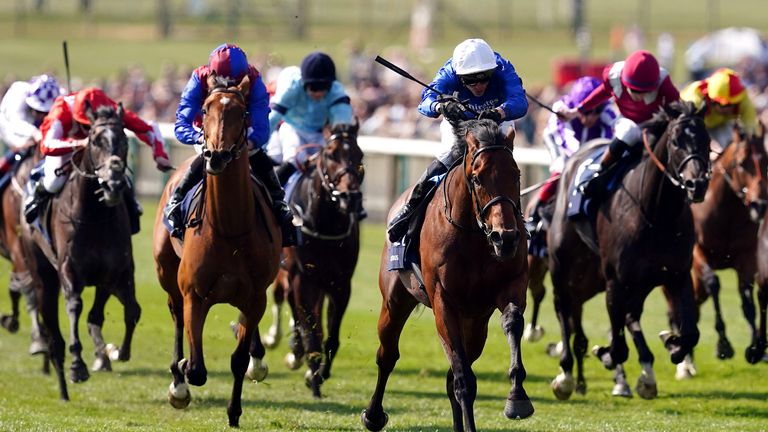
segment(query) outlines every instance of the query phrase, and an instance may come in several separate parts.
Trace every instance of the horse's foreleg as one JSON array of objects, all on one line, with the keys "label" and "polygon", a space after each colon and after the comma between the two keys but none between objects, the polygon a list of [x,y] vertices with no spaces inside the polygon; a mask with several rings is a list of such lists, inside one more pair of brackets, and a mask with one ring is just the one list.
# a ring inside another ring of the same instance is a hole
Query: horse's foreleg
[{"label": "horse's foreleg", "polygon": [[540,340],[544,333],[544,329],[537,324],[541,305],[545,296],[545,292],[544,279],[546,275],[548,267],[545,259],[531,255],[528,256],[529,270],[528,290],[530,291],[533,302],[532,320],[525,328],[523,338],[527,341],[534,342]]},{"label": "horse's foreleg", "polygon": [[321,397],[320,387],[323,379],[319,373],[320,365],[322,361],[322,344],[323,332],[321,314],[323,295],[319,288],[304,278],[298,284],[293,286],[291,290],[294,298],[296,324],[299,328],[306,356],[308,369],[305,375],[306,385],[311,389],[313,396],[317,398]]},{"label": "horse's foreleg", "polygon": [[617,364],[627,362],[629,352],[624,333],[624,329],[627,309],[626,308],[627,299],[626,292],[628,288],[620,285],[615,279],[608,279],[606,283],[606,305],[611,325],[611,336],[610,347],[593,347],[593,352],[601,361],[606,368],[610,370],[615,368]]},{"label": "horse's foreleg", "polygon": [[587,352],[589,343],[582,326],[583,305],[575,305],[572,316],[572,320],[574,328],[573,353],[575,354],[577,370],[576,386],[575,390],[578,394],[585,395],[587,391],[587,387],[584,375],[584,358]]},{"label": "horse's foreleg", "polygon": [[227,413],[230,427],[239,427],[239,419],[242,413],[242,407],[241,403],[243,382],[249,365],[249,351],[251,348],[258,349],[254,344],[260,345],[262,358],[264,349],[258,336],[254,334],[254,330],[258,325],[259,317],[251,312],[244,312],[244,316],[238,334],[236,350],[231,355],[230,365],[233,378],[233,386],[229,404],[228,402]]},{"label": "horse's foreleg", "polygon": [[746,348],[745,355],[749,363],[750,359],[750,355],[758,343],[759,336],[757,327],[755,322],[756,318],[756,310],[753,292],[753,283],[754,279],[752,276],[754,272],[745,273],[740,271],[738,274],[739,292],[741,300],[741,305],[743,314],[751,331],[751,338],[750,345]]},{"label": "horse's foreleg", "polygon": [[303,365],[305,354],[304,345],[299,325],[296,320],[297,315],[294,297],[290,295],[287,297],[291,313],[291,317],[289,321],[289,325],[290,333],[288,343],[290,351],[285,358],[285,362],[289,369],[294,370],[298,369]]},{"label": "horse's foreleg", "polygon": [[170,403],[174,408],[181,409],[186,407],[190,403],[191,397],[182,368],[182,360],[184,357],[184,346],[183,342],[184,332],[183,305],[183,299],[178,295],[169,295],[168,300],[168,306],[174,322],[174,344],[173,357],[170,366],[170,371],[172,374],[173,380],[169,387],[168,398]]},{"label": "horse's foreleg", "polygon": [[263,337],[263,345],[268,348],[273,348],[277,347],[282,337],[282,306],[285,300],[285,289],[279,275],[273,286],[273,301],[272,310],[273,322],[266,333]]},{"label": "horse's foreleg", "polygon": [[662,332],[660,336],[670,354],[671,360],[675,365],[682,362],[687,355],[692,353],[695,346],[699,339],[699,332],[696,321],[697,309],[694,299],[690,274],[684,273],[671,280],[667,286],[675,309],[675,314],[678,318],[679,328],[679,334],[675,334],[667,332]]},{"label": "horse's foreleg", "polygon": [[[19,314],[18,307],[19,302],[18,295],[19,292],[24,298],[26,310],[30,318],[31,326],[30,332],[31,334],[31,341],[29,349],[29,354],[33,355],[47,352],[47,342],[44,338],[39,320],[39,312],[37,295],[35,291],[34,280],[24,265],[24,271],[20,272],[15,271],[11,274],[9,288],[11,291],[13,313],[16,318]],[[17,293],[15,302],[13,299],[13,291]],[[14,257],[14,268],[17,268],[17,262]]]},{"label": "horse's foreleg", "polygon": [[533,406],[523,386],[523,382],[526,377],[526,372],[522,362],[521,343],[524,321],[522,310],[512,303],[509,303],[502,313],[501,322],[503,331],[506,336],[510,349],[511,362],[508,375],[512,386],[505,406],[504,413],[508,419],[521,419],[526,418],[532,415],[534,411]]},{"label": "horse's foreleg", "polygon": [[203,386],[207,380],[207,371],[205,365],[203,351],[203,330],[204,324],[209,308],[208,306],[203,304],[203,300],[198,297],[195,289],[189,289],[184,297],[184,327],[186,331],[189,345],[190,355],[189,361],[186,364],[183,371],[189,384],[197,386]]},{"label": "horse's foreleg", "polygon": [[15,288],[13,282],[13,273],[9,284],[9,295],[11,303],[11,309],[12,307],[11,315],[4,314],[0,314],[0,325],[11,333],[16,333],[19,329],[19,304],[21,296],[21,291]]},{"label": "horse's foreleg", "polygon": [[375,389],[368,406],[361,414],[361,420],[364,426],[370,431],[381,431],[388,422],[388,416],[383,407],[383,398],[388,379],[394,368],[396,363],[400,356],[399,347],[400,335],[407,320],[417,303],[405,290],[401,285],[391,290],[389,298],[383,298],[378,323],[378,334],[380,345],[376,354],[376,362],[378,369],[377,381]]},{"label": "horse's foreleg", "polygon": [[61,279],[61,289],[64,295],[65,301],[65,308],[69,317],[70,325],[69,350],[73,357],[72,363],[70,367],[70,380],[76,383],[83,382],[89,379],[90,375],[86,365],[82,357],[82,344],[79,335],[79,321],[83,308],[83,304],[81,294],[83,287],[73,281],[73,276],[74,272],[70,269],[70,262],[67,258],[61,265],[60,271]]},{"label": "horse's foreleg", "polygon": [[754,364],[764,359],[764,355],[766,350],[766,315],[768,307],[768,284],[760,284],[757,295],[759,304],[760,315],[759,324],[759,335],[754,349],[747,351],[747,361]]},{"label": "horse's foreleg", "polygon": [[[572,314],[571,297],[557,288],[565,285],[555,285],[554,294],[554,304],[556,315],[560,324],[561,334],[561,341],[560,345],[562,349],[560,353],[560,373],[551,381],[551,387],[556,398],[560,400],[567,400],[572,394],[574,390],[574,380],[572,375],[572,371],[574,362],[570,344]],[[553,277],[553,284],[557,280]]]},{"label": "horse's foreleg", "polygon": [[64,372],[65,346],[65,342],[61,332],[59,321],[59,288],[58,277],[55,270],[48,262],[41,252],[36,252],[36,261],[40,266],[37,272],[42,280],[42,284],[39,289],[43,291],[38,298],[41,299],[40,309],[43,325],[48,336],[48,348],[50,360],[54,367],[59,385],[60,395],[60,399],[65,400],[69,400],[66,378]]},{"label": "horse's foreleg", "polygon": [[138,303],[135,290],[135,282],[133,276],[133,265],[129,273],[127,272],[123,280],[126,284],[118,286],[115,292],[118,299],[123,304],[125,330],[122,345],[111,350],[110,354],[112,358],[122,362],[129,361],[131,357],[132,339],[134,332],[141,315],[141,308]]},{"label": "horse's foreleg", "polygon": [[324,359],[320,373],[324,381],[331,377],[331,369],[332,363],[339,349],[340,343],[340,338],[339,338],[341,322],[348,305],[351,292],[351,285],[350,281],[346,281],[343,286],[337,287],[335,292],[330,297],[328,306],[327,327],[328,334],[324,344]]},{"label": "horse's foreleg", "polygon": [[108,289],[101,285],[97,285],[95,291],[94,302],[88,314],[87,319],[88,332],[94,343],[94,349],[95,359],[92,368],[93,371],[111,371],[111,362],[106,350],[106,344],[103,339],[102,330],[104,319],[104,312],[107,301],[110,295]]},{"label": "horse's foreleg", "polygon": [[645,298],[639,298],[635,297],[629,301],[630,309],[626,321],[626,327],[629,331],[632,337],[634,344],[638,351],[638,359],[642,369],[641,374],[638,378],[636,389],[638,395],[644,399],[653,399],[658,395],[657,386],[653,367],[654,357],[647,344],[640,325],[640,318]]},{"label": "horse's foreleg", "polygon": [[[437,331],[442,343],[443,349],[449,362],[453,376],[453,395],[461,410],[456,412],[456,404],[452,403],[454,424],[454,430],[459,431],[467,430],[471,432],[476,430],[473,411],[473,406],[476,396],[477,383],[464,347],[464,338],[461,319],[454,309],[443,301],[439,295],[435,295],[433,299],[433,305]],[[522,316],[520,316],[520,326],[517,338],[522,337],[523,325]],[[436,291],[440,292],[441,287],[437,287]]]}]

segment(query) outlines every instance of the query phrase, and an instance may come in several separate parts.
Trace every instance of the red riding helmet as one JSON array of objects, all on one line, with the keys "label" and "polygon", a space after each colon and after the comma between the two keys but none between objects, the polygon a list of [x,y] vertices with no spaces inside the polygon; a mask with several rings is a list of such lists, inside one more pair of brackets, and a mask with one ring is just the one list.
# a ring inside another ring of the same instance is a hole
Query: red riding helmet
[{"label": "red riding helmet", "polygon": [[99,107],[106,106],[116,107],[116,103],[109,98],[100,88],[91,87],[79,91],[75,96],[73,107],[73,117],[78,123],[89,125],[90,121],[86,114],[86,102],[89,103],[93,111],[96,111]]},{"label": "red riding helmet", "polygon": [[620,77],[622,84],[631,89],[640,92],[648,92],[656,90],[659,86],[660,68],[657,60],[650,52],[643,50],[638,50],[631,54],[626,60]]}]

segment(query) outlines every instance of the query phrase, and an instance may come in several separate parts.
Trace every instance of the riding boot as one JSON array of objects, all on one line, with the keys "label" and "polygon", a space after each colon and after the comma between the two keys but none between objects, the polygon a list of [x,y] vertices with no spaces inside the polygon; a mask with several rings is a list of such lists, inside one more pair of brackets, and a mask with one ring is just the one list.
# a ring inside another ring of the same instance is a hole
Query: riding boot
[{"label": "riding boot", "polygon": [[26,222],[31,224],[39,215],[39,211],[45,204],[52,194],[45,189],[41,181],[36,181],[33,186],[31,186],[32,193],[28,193],[24,203],[24,215]]},{"label": "riding boot", "polygon": [[189,168],[182,178],[166,204],[164,210],[164,214],[172,228],[171,236],[178,238],[182,238],[185,223],[181,213],[181,204],[189,190],[201,180],[203,176],[203,169],[204,161],[203,156],[200,155],[191,163]]},{"label": "riding boot", "polygon": [[589,180],[581,185],[580,186],[582,193],[586,196],[594,197],[596,193],[600,193],[605,186],[605,179],[603,174],[619,160],[624,152],[628,147],[628,145],[618,138],[614,137],[606,149],[598,165],[594,176]]},{"label": "riding boot", "polygon": [[273,212],[281,227],[283,238],[283,247],[297,246],[297,236],[296,227],[293,223],[293,214],[285,201],[285,192],[281,185],[277,175],[274,170],[271,158],[263,151],[258,151],[249,157],[251,168],[255,175],[263,182],[271,197],[273,205]]},{"label": "riding boot", "polygon": [[127,186],[124,190],[124,194],[123,198],[125,201],[130,223],[132,236],[140,231],[140,218],[143,213],[143,209],[136,197],[132,181],[128,180]]},{"label": "riding boot", "polygon": [[390,242],[394,242],[399,240],[406,234],[410,218],[415,210],[420,204],[429,190],[428,184],[431,183],[432,177],[445,173],[447,170],[446,166],[438,160],[434,160],[422,176],[414,187],[410,197],[407,201],[389,223],[387,231]]},{"label": "riding boot", "polygon": [[292,175],[297,171],[297,167],[293,163],[289,162],[283,162],[276,170],[277,176],[281,185],[285,185]]},{"label": "riding boot", "polygon": [[542,204],[541,200],[538,200],[531,211],[528,217],[525,221],[525,226],[527,231],[529,235],[539,231],[542,220],[541,212]]}]

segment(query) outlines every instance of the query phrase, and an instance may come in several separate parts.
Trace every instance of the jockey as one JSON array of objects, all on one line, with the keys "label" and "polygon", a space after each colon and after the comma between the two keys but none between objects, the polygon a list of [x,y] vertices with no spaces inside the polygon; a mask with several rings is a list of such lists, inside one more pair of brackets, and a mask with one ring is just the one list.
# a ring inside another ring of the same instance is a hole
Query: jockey
[{"label": "jockey", "polygon": [[[541,218],[540,210],[555,194],[559,178],[566,161],[587,141],[599,138],[613,138],[613,128],[618,116],[613,106],[606,101],[591,110],[585,111],[571,120],[567,121],[554,114],[550,118],[543,132],[543,140],[550,153],[551,159],[549,168],[550,177],[540,189],[537,203],[529,216],[527,223],[530,231],[537,226]],[[569,93],[554,103],[552,108],[555,112],[576,107],[594,91],[602,82],[597,78],[585,76],[575,81],[572,85]]]},{"label": "jockey", "polygon": [[692,82],[681,91],[680,96],[683,100],[693,102],[698,108],[705,108],[704,123],[712,139],[723,149],[730,143],[733,123],[737,119],[742,121],[745,131],[749,135],[753,135],[757,127],[757,113],[738,74],[733,70],[726,68],[721,68],[705,79]]},{"label": "jockey", "polygon": [[[212,71],[221,77],[225,77],[238,84],[247,74],[251,83],[247,101],[249,120],[247,136],[250,149],[249,160],[252,172],[260,178],[268,190],[272,199],[274,213],[282,228],[284,246],[295,245],[295,229],[292,223],[292,214],[284,200],[284,191],[275,175],[272,162],[264,150],[268,140],[268,117],[269,111],[267,90],[257,69],[248,62],[245,52],[235,44],[222,44],[211,52],[208,63],[194,70],[182,94],[176,114],[175,133],[177,138],[181,143],[189,145],[198,145],[203,143],[202,120],[202,105],[208,94],[207,80]],[[180,212],[180,206],[187,192],[203,178],[204,158],[199,154],[183,177],[166,205],[164,213],[173,228],[172,235],[180,238],[184,227]],[[195,148],[200,153],[201,147]]]},{"label": "jockey", "polygon": [[60,94],[60,87],[54,78],[48,75],[40,75],[32,78],[29,82],[23,81],[13,82],[0,103],[0,138],[9,146],[9,151],[0,162],[0,176],[7,172],[16,156],[27,148],[35,146],[41,139],[39,127],[52,106],[54,101]]},{"label": "jockey", "polygon": [[440,126],[441,134],[441,151],[418,181],[408,200],[390,222],[388,228],[388,238],[393,242],[403,237],[406,233],[410,218],[429,191],[428,184],[434,176],[444,174],[463,154],[463,148],[456,143],[452,122],[475,118],[475,115],[465,111],[460,102],[456,100],[465,101],[466,107],[478,113],[478,119],[490,119],[500,124],[503,133],[514,133],[514,120],[526,114],[528,106],[522,82],[511,63],[492,50],[486,41],[479,39],[468,39],[457,45],[452,55],[437,73],[430,86],[445,95],[453,95],[457,97],[444,99],[430,89],[424,89],[418,111],[428,117],[435,118],[442,114],[443,120]]},{"label": "jockey", "polygon": [[605,68],[603,72],[603,82],[577,106],[570,108],[564,107],[557,113],[566,120],[571,120],[596,108],[611,98],[613,98],[622,117],[618,118],[614,127],[614,135],[601,160],[594,168],[600,172],[620,159],[627,150],[630,154],[642,140],[642,134],[639,124],[650,119],[659,108],[679,100],[679,92],[672,82],[666,69],[660,67],[655,57],[649,51],[639,50],[633,53],[624,61],[617,62]]},{"label": "jockey", "polygon": [[[87,145],[90,122],[86,114],[87,104],[94,111],[103,106],[117,107],[116,103],[99,88],[91,87],[56,99],[50,111],[43,121],[41,128],[42,139],[40,150],[45,157],[43,167],[43,177],[35,182],[32,194],[27,195],[24,205],[25,218],[29,224],[38,216],[38,209],[50,196],[59,192],[67,180],[67,174],[60,169],[70,161],[75,150]],[[162,136],[157,125],[145,122],[134,113],[126,108],[123,120],[126,128],[135,133],[138,138],[153,149],[153,156],[158,169],[165,172],[172,168],[167,154],[165,150]],[[132,186],[125,191],[130,194],[131,199],[126,201],[132,223],[132,230],[137,233],[138,221],[141,210],[133,195]]]},{"label": "jockey", "polygon": [[270,103],[271,110],[269,120],[270,133],[274,133],[271,139],[268,154],[281,166],[276,170],[283,185],[298,168],[297,151],[302,145],[324,143],[322,131],[326,124],[334,125],[342,123],[349,124],[353,123],[353,113],[349,98],[342,83],[336,79],[336,71],[334,61],[327,54],[320,52],[312,52],[302,60],[300,68],[294,66],[283,69],[278,78],[276,92]]},{"label": "jockey", "polygon": [[[300,67],[291,66],[282,70],[278,78],[275,92],[270,104],[269,125],[271,137],[268,147],[268,154],[278,165],[277,174],[281,184],[285,184],[301,163],[297,158],[300,147],[309,144],[324,144],[323,129],[325,125],[352,124],[354,120],[350,99],[342,83],[337,80],[335,65],[330,56],[321,52],[312,52],[303,59]],[[362,207],[358,214],[358,219],[363,219],[368,215]],[[307,153],[315,153],[317,148],[307,148]]]}]

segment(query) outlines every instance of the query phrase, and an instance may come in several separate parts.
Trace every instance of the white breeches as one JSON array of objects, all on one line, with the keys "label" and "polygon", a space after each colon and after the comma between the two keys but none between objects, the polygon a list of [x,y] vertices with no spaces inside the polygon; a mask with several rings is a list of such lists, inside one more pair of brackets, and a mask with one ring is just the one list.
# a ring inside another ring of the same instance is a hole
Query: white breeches
[{"label": "white breeches", "polygon": [[630,147],[633,147],[642,141],[642,132],[640,126],[630,119],[623,117],[619,117],[614,124],[614,131],[615,137],[625,143]]},{"label": "white breeches", "polygon": [[64,185],[67,178],[67,174],[57,175],[56,170],[62,167],[72,158],[72,153],[60,156],[46,156],[43,165],[44,176],[42,180],[42,184],[46,191],[56,194]]},{"label": "white breeches", "polygon": [[[282,123],[276,132],[273,133],[267,145],[267,154],[278,163],[289,162],[296,163],[297,153],[301,151],[302,155],[299,156],[300,162],[309,155],[316,153],[320,146],[324,146],[325,141],[322,132],[310,132],[299,130],[295,128],[287,123]],[[311,148],[307,145],[317,144],[318,147]],[[308,146],[304,149],[300,150],[301,146]]]}]

